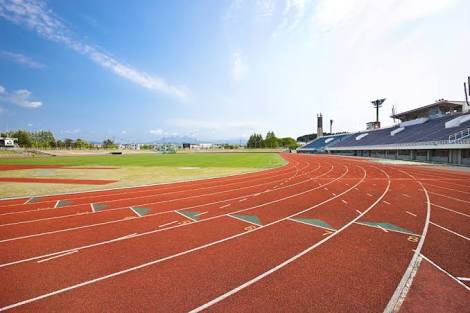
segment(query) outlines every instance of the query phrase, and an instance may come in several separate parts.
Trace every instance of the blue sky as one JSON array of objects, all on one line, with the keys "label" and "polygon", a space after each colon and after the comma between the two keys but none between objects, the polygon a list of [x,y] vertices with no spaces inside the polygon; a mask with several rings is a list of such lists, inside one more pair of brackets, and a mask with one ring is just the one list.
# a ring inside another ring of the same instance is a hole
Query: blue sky
[{"label": "blue sky", "polygon": [[313,117],[319,112],[334,120],[334,131],[350,131],[363,129],[366,122],[375,119],[369,101],[378,97],[388,98],[381,114],[384,124],[390,124],[391,105],[396,105],[399,111],[430,103],[437,99],[463,100],[462,82],[470,72],[470,40],[469,0],[327,0],[141,1],[64,1],[0,0],[0,129],[50,129],[60,138],[66,137],[99,140],[110,137],[120,141],[152,141],[163,137],[190,136],[203,140],[247,138],[250,133],[272,130],[279,136],[297,136],[313,131]]}]

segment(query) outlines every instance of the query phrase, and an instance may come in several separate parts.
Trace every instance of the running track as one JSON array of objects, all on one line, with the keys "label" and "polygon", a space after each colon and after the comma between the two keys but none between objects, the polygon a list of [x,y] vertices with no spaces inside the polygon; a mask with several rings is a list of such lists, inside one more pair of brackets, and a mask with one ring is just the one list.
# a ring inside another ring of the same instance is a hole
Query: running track
[{"label": "running track", "polygon": [[[282,154],[289,164],[280,168],[236,176],[180,183],[51,196],[0,200],[0,311],[47,312],[65,311],[70,312],[181,312],[202,310],[232,312],[390,312],[400,309],[404,312],[423,311],[425,305],[437,311],[463,311],[469,304],[470,252],[470,174],[417,167],[383,165],[355,158]],[[433,300],[436,286],[440,286],[440,301]]]}]

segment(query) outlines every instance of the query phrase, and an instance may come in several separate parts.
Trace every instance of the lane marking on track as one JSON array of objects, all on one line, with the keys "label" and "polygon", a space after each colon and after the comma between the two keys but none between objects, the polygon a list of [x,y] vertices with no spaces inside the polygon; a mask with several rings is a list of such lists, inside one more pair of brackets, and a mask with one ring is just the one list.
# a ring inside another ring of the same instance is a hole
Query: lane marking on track
[{"label": "lane marking on track", "polygon": [[131,210],[132,211],[138,216],[136,217],[141,217],[143,216],[139,214],[133,207],[129,207]]},{"label": "lane marking on track", "polygon": [[158,226],[159,228],[167,226],[178,222],[176,219],[175,221],[169,222]]},{"label": "lane marking on track", "polygon": [[462,215],[466,217],[470,217],[470,215],[460,212],[444,207],[433,203],[431,203],[432,206],[442,209],[452,212],[457,214]]},{"label": "lane marking on track", "polygon": [[345,200],[343,199],[341,200],[344,204],[348,204],[349,203]]},{"label": "lane marking on track", "polygon": [[470,281],[470,278],[464,277],[457,277],[458,280],[463,281]]},{"label": "lane marking on track", "polygon": [[412,284],[413,277],[413,273],[417,271],[417,267],[419,264],[419,258],[428,230],[430,221],[431,207],[429,193],[425,187],[422,182],[418,181],[413,175],[403,171],[404,170],[398,170],[407,175],[415,180],[420,186],[422,188],[426,198],[426,215],[425,222],[421,236],[416,248],[413,256],[410,261],[408,266],[395,290],[386,307],[384,310],[384,313],[390,313],[398,311],[401,304],[400,298],[405,298],[408,290],[407,291],[406,286]]},{"label": "lane marking on track", "polygon": [[243,219],[236,216],[230,214],[226,214],[226,216],[239,220],[243,222],[248,223],[250,224],[259,227],[257,226],[262,226],[262,225],[255,223],[252,222],[246,219]]},{"label": "lane marking on track", "polygon": [[196,216],[200,216],[208,213],[208,211],[207,211],[205,212],[204,212],[196,214]]},{"label": "lane marking on track", "polygon": [[470,201],[468,201],[457,198],[450,196],[437,193],[433,192],[430,192],[428,193],[436,195],[451,199],[457,201],[461,202],[470,203]]},{"label": "lane marking on track", "polygon": [[368,195],[366,196],[373,197],[373,195],[369,193],[365,193]]},{"label": "lane marking on track", "polygon": [[457,189],[449,188],[445,187],[432,184],[428,183],[429,182],[425,182],[423,183],[427,185],[428,186],[430,186],[439,188],[449,190],[454,192],[458,192],[468,194],[470,194],[470,192],[466,191],[459,190]]},{"label": "lane marking on track", "polygon": [[90,203],[90,207],[92,212],[95,213],[96,213],[95,209],[94,208],[93,203]]},{"label": "lane marking on track", "polygon": [[356,224],[369,227],[378,228],[384,231],[385,232],[389,232],[389,231],[413,236],[420,237],[420,235],[409,232],[403,231],[396,229],[392,229],[390,228],[386,229],[382,226],[378,225],[375,225],[359,222],[354,223]]},{"label": "lane marking on track", "polygon": [[27,199],[24,204],[28,204],[32,201],[34,201],[32,200],[36,197],[31,197]]},{"label": "lane marking on track", "polygon": [[420,256],[432,265],[439,270],[444,273],[451,278],[460,285],[464,287],[465,289],[470,290],[470,287],[469,287],[463,283],[458,279],[447,271],[425,256],[421,253],[420,252]]},{"label": "lane marking on track", "polygon": [[[93,224],[87,225],[68,228],[59,230],[40,233],[1,240],[0,239],[0,243],[9,241],[20,240],[35,237],[71,231],[79,229],[89,228],[104,225],[123,222],[130,220],[128,219],[122,219],[120,220],[116,220]],[[298,196],[311,191],[318,189],[322,187],[319,187],[296,194],[281,198],[277,200],[271,201],[252,207],[240,210],[232,213],[235,213],[245,211],[249,209],[256,208],[265,205],[288,199],[292,197]],[[332,167],[327,171],[318,176],[301,181],[282,188],[286,188],[291,187],[299,184],[306,183],[316,178],[324,176],[331,172],[334,168],[334,166],[330,166]],[[236,200],[242,197],[234,197],[236,198],[226,199],[210,203],[206,203],[189,207],[183,208],[180,210],[185,210],[208,205],[224,202],[231,200]],[[141,218],[144,218],[152,216],[174,212],[174,210],[145,215]],[[345,175],[345,174],[340,177],[320,186],[328,185],[336,181]],[[98,214],[101,212],[108,212],[114,209],[110,209],[105,211],[95,212]],[[156,202],[161,203],[167,201]],[[129,207],[122,207],[126,209]],[[272,191],[269,188],[268,191]],[[91,205],[93,211],[92,203]],[[216,217],[223,216],[221,215]]]},{"label": "lane marking on track", "polygon": [[417,215],[411,212],[407,211],[406,212],[406,213],[415,217],[417,216]]},{"label": "lane marking on track", "polygon": [[412,197],[407,194],[403,193],[402,194],[402,195],[408,198],[410,198]]},{"label": "lane marking on track", "polygon": [[[259,183],[261,184],[247,186],[225,191],[208,193],[200,195],[183,198],[184,199],[216,194],[231,191],[244,189],[249,188],[256,186],[266,185],[274,182],[273,181],[266,183]],[[49,207],[47,208],[35,209],[31,210],[15,212],[5,213],[0,213],[0,215],[15,214],[21,213],[32,212],[40,210],[49,210],[54,209]],[[298,175],[298,170],[296,170],[295,177],[299,176],[308,176],[309,173],[314,173],[321,168],[321,164],[318,163],[316,168],[310,170],[305,173]],[[132,200],[149,197],[148,194],[147,196],[131,197],[129,198],[109,200],[108,202],[120,201],[133,199]],[[154,202],[143,204],[144,205],[181,200],[181,198],[171,200]],[[162,193],[164,195],[172,194],[173,193],[181,192],[184,190],[175,191]],[[209,189],[214,186],[205,187],[199,188],[193,190],[198,190]],[[118,189],[130,189],[128,188],[124,188],[115,188],[100,190],[103,191]],[[89,196],[82,196],[74,199],[78,199],[89,198]],[[100,197],[105,197],[111,195],[98,195],[93,198]],[[225,184],[224,186],[236,184],[241,182],[234,182],[236,183]],[[264,178],[262,177],[255,177],[255,181]],[[78,194],[83,193],[82,191],[77,193],[71,193],[69,195]],[[44,197],[42,196],[37,196],[30,199],[33,200],[39,197]],[[308,164],[302,168],[302,170],[308,168]],[[276,177],[282,176],[285,174],[281,174],[273,176]],[[141,191],[132,192],[132,190],[129,194],[140,192]],[[303,182],[299,182],[292,185],[293,186]],[[64,195],[64,196],[69,194],[56,194],[59,195]],[[132,188],[137,188],[141,186],[136,186]],[[311,180],[313,178],[310,178],[305,181]],[[163,188],[162,191],[169,188]],[[122,208],[115,208],[118,209],[124,209]],[[152,184],[147,186],[153,186]],[[235,175],[229,175],[232,176],[237,176]],[[243,183],[244,181],[240,181]]]},{"label": "lane marking on track", "polygon": [[377,229],[378,228],[385,232],[387,232],[389,231],[379,225],[377,225]]},{"label": "lane marking on track", "polygon": [[[289,218],[286,220],[302,224],[308,225],[308,226],[320,228],[329,231],[331,233],[335,231],[336,230],[326,227],[325,227],[318,225],[305,222],[297,219]],[[323,234],[324,235],[327,233]]]},{"label": "lane marking on track", "polygon": [[391,203],[387,201],[384,200],[383,203],[388,204],[386,205],[391,205]]},{"label": "lane marking on track", "polygon": [[[40,218],[42,219],[31,220],[16,222],[9,223],[5,224],[0,224],[0,227],[16,225],[20,224],[31,223],[41,221],[56,219],[62,218],[65,216],[54,216],[56,217]],[[68,217],[73,217],[81,215],[90,214],[93,212],[89,212],[87,211],[85,212],[80,212],[75,214],[65,215]]]},{"label": "lane marking on track", "polygon": [[54,208],[57,208],[60,202],[60,200],[57,200],[54,206]]},{"label": "lane marking on track", "polygon": [[194,222],[197,222],[197,220],[180,212],[177,210],[174,211],[174,212],[188,219],[189,219]]},{"label": "lane marking on track", "polygon": [[470,241],[470,238],[467,237],[463,235],[449,229],[435,223],[431,221],[430,224],[431,224],[448,232],[460,237],[469,241]]},{"label": "lane marking on track", "polygon": [[242,198],[244,199],[240,199],[239,202],[242,202],[247,200],[247,198]]},{"label": "lane marking on track", "polygon": [[[105,276],[100,277],[77,284],[45,294],[19,302],[0,308],[0,311],[3,311],[20,306],[59,294],[84,286],[88,285],[114,277],[143,268],[171,259],[210,247],[220,243],[224,242],[246,235],[250,233],[281,222],[286,219],[292,217],[302,214],[335,199],[336,198],[330,198],[313,206],[291,215],[287,217],[256,228],[245,232],[239,233],[229,237],[181,252],[159,259],[117,272],[112,273]],[[390,184],[390,180],[388,185],[382,196],[367,209],[364,213],[368,211],[380,201],[388,190]],[[340,179],[348,173],[349,168],[345,166],[346,170],[344,174],[328,183],[329,184]],[[327,241],[330,238],[336,235],[339,231],[324,239],[315,246]],[[152,233],[178,227],[180,226],[168,227],[170,228],[154,231]],[[356,186],[362,183],[366,177],[366,174],[357,184]],[[349,189],[341,193],[340,196],[352,190],[350,187]],[[342,228],[341,230],[352,224],[353,220]],[[366,173],[365,169],[361,167],[365,174]],[[279,199],[271,202],[279,202]],[[1,268],[6,265],[0,265]],[[13,263],[21,263],[17,261]],[[208,219],[202,221],[208,221]],[[192,222],[186,221],[186,222],[190,223]],[[389,175],[384,172],[387,176]]]},{"label": "lane marking on track", "polygon": [[57,255],[44,259],[37,261],[37,263],[41,263],[46,262],[50,260],[62,257],[75,253],[76,253],[80,250],[74,250],[72,251]]},{"label": "lane marking on track", "polygon": [[322,188],[326,191],[328,191],[328,188],[324,187],[326,188]]},{"label": "lane marking on track", "polygon": [[336,194],[332,192],[331,194],[334,196],[336,196]]},{"label": "lane marking on track", "polygon": [[[390,184],[390,180],[388,180],[388,184],[386,189],[382,195],[368,208],[364,211],[362,215],[358,216],[329,236],[316,243],[298,254],[292,257],[278,265],[252,279],[233,289],[194,309],[189,312],[192,313],[200,312],[221,301],[242,290],[246,288],[267,276],[268,276],[286,266],[321,245],[337,235],[347,228],[355,222],[361,217],[372,209],[376,204],[380,202],[387,192],[388,192]],[[388,174],[384,172],[388,178],[390,178]]]},{"label": "lane marking on track", "polygon": [[362,214],[362,211],[360,211],[356,209],[356,212],[360,214]]},{"label": "lane marking on track", "polygon": [[218,208],[225,208],[231,205],[231,203],[224,205]]}]

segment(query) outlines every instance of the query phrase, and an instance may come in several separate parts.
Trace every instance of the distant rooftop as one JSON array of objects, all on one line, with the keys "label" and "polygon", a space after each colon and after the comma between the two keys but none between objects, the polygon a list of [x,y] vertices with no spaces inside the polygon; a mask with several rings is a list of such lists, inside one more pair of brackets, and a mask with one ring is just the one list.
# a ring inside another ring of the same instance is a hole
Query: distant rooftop
[{"label": "distant rooftop", "polygon": [[401,120],[402,122],[419,118],[424,117],[429,117],[441,115],[451,112],[462,112],[463,105],[465,105],[465,101],[449,101],[444,99],[440,99],[434,103],[427,105],[411,110],[396,114],[391,116],[392,118]]}]

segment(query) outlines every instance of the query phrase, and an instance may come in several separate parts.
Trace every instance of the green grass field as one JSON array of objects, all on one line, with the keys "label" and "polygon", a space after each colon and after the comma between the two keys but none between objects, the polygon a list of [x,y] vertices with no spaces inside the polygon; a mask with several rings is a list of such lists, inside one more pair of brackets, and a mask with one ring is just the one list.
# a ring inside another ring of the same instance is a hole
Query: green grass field
[{"label": "green grass field", "polygon": [[42,165],[86,166],[114,166],[118,167],[129,166],[147,166],[192,167],[214,167],[237,168],[268,168],[280,166],[286,162],[276,153],[194,153],[192,154],[147,154],[96,156],[72,156],[52,157],[0,159],[0,164]]}]

